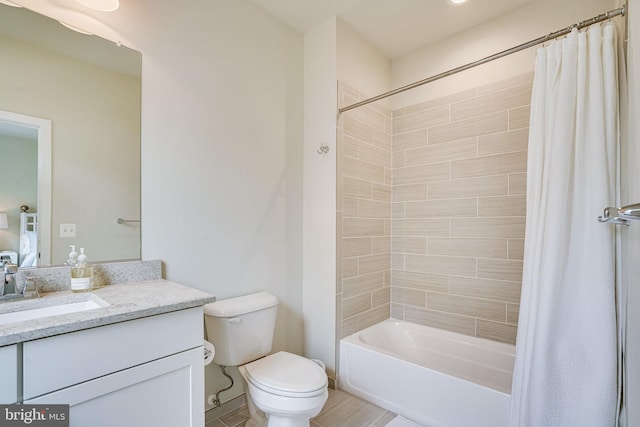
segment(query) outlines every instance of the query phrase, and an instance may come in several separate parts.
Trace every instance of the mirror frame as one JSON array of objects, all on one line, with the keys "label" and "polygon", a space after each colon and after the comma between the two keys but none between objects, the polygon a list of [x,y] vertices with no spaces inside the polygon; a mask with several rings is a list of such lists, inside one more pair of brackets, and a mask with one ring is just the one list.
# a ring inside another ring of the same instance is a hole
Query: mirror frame
[{"label": "mirror frame", "polygon": [[0,121],[22,126],[29,127],[37,130],[38,137],[37,141],[38,145],[38,151],[37,208],[38,217],[37,234],[38,256],[37,267],[51,265],[51,213],[52,171],[52,142],[51,121],[46,119],[0,110]]}]

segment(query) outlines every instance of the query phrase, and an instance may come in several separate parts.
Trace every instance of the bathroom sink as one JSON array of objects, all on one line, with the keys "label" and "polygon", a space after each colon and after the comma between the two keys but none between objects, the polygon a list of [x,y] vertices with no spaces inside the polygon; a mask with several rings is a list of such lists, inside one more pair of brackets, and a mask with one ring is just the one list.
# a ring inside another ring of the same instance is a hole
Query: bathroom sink
[{"label": "bathroom sink", "polygon": [[88,293],[86,294],[68,295],[52,297],[45,297],[35,300],[12,302],[0,304],[0,325],[43,318],[52,316],[75,313],[105,307],[109,305],[105,301],[93,294]]}]

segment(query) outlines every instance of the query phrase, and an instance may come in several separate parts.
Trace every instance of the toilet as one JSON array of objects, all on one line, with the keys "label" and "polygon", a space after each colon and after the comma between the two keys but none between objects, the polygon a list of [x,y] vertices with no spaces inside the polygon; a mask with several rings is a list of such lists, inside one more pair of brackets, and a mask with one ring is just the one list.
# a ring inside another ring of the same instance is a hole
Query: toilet
[{"label": "toilet", "polygon": [[215,347],[214,363],[224,366],[236,366],[244,380],[250,417],[244,426],[251,427],[306,427],[310,425],[309,420],[320,412],[328,397],[327,376],[321,363],[287,352],[282,351],[268,355],[271,351],[277,311],[278,299],[267,291],[218,301],[204,305],[205,323],[208,339]]}]

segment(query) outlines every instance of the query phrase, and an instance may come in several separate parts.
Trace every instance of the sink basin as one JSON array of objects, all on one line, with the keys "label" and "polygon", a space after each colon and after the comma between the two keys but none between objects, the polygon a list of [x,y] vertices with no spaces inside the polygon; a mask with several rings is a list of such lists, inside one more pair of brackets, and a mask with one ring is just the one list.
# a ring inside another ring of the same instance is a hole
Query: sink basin
[{"label": "sink basin", "polygon": [[37,319],[53,316],[74,313],[101,308],[110,305],[94,294],[86,294],[68,295],[53,297],[45,297],[35,300],[13,302],[5,303],[0,305],[0,325]]}]

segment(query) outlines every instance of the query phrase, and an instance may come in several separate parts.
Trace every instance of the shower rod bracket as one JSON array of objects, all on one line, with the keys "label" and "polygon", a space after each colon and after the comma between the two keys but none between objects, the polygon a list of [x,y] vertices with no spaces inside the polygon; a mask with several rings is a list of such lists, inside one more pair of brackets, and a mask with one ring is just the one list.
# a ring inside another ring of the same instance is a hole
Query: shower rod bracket
[{"label": "shower rod bracket", "polygon": [[602,223],[610,223],[612,224],[629,226],[632,220],[640,220],[640,203],[637,203],[619,208],[615,207],[608,207],[604,209],[603,215],[598,217],[598,221]]}]

